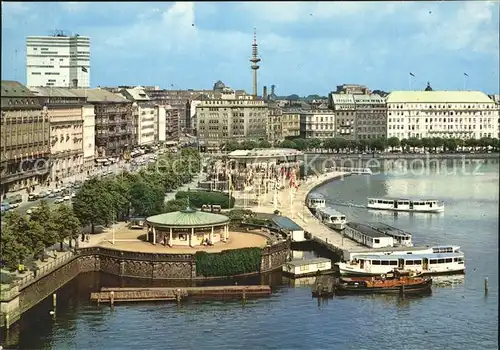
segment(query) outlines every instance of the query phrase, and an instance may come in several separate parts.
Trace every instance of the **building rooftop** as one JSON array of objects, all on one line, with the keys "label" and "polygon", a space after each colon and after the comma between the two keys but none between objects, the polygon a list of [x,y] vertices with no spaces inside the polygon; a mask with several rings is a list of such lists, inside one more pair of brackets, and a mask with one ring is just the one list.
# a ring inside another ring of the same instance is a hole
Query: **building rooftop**
[{"label": "building rooftop", "polygon": [[72,91],[76,94],[81,97],[86,97],[88,102],[109,102],[122,103],[129,102],[128,100],[121,96],[103,89],[73,89]]},{"label": "building rooftop", "polygon": [[386,224],[381,222],[374,222],[372,223],[368,223],[367,225],[379,231],[391,236],[404,237],[411,237],[411,234],[395,227]]},{"label": "building rooftop", "polygon": [[77,95],[74,91],[74,89],[54,87],[31,87],[30,89],[33,93],[35,95],[41,97],[60,97],[75,98],[79,98],[82,96]]},{"label": "building rooftop", "polygon": [[4,97],[34,97],[35,95],[27,87],[16,81],[1,80],[1,96]]},{"label": "building rooftop", "polygon": [[18,82],[14,81],[10,81],[2,80],[1,83],[1,108],[12,109],[37,109],[41,108],[40,100],[36,95],[25,86]]},{"label": "building rooftop", "polygon": [[389,237],[383,233],[376,230],[365,224],[357,223],[353,222],[349,222],[348,224],[347,222],[347,226],[365,235],[366,236],[373,238],[379,238],[383,237],[384,238]]},{"label": "building rooftop", "polygon": [[376,103],[381,104],[385,103],[385,99],[380,96],[377,94],[370,94],[368,95],[353,95],[353,98],[356,104],[371,104]]},{"label": "building rooftop", "polygon": [[180,211],[161,214],[149,217],[145,220],[151,225],[169,228],[191,228],[210,227],[229,223],[230,219],[224,215],[205,212],[189,208]]},{"label": "building rooftop", "polygon": [[128,96],[135,101],[139,102],[144,101],[149,101],[151,100],[147,93],[145,92],[144,88],[138,86],[131,89],[124,89],[126,98],[128,94]]},{"label": "building rooftop", "polygon": [[485,93],[478,91],[393,91],[387,97],[387,103],[491,103],[493,102]]},{"label": "building rooftop", "polygon": [[331,100],[333,104],[355,104],[355,102],[354,98],[352,94],[340,94],[332,93],[331,96]]},{"label": "building rooftop", "polygon": [[290,231],[303,231],[303,228],[302,228],[296,223],[291,219],[285,216],[273,215],[271,219],[271,221],[279,227],[279,228],[284,229]]}]

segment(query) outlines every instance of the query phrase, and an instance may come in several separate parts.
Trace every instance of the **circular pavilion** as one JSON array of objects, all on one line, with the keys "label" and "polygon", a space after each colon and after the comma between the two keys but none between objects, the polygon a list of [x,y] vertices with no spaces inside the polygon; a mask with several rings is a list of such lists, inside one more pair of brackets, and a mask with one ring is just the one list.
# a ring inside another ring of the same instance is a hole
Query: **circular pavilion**
[{"label": "circular pavilion", "polygon": [[184,210],[180,211],[161,214],[149,217],[146,220],[147,228],[147,240],[153,244],[159,243],[167,246],[191,246],[212,245],[218,242],[227,242],[229,235],[229,225],[230,219],[223,215],[200,211],[188,207]]}]

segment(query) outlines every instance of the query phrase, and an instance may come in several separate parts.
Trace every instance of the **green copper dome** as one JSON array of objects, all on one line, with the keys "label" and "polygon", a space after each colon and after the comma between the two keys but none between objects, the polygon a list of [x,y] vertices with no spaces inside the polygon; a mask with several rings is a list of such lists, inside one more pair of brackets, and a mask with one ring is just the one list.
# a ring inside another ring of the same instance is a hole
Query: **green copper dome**
[{"label": "green copper dome", "polygon": [[146,218],[146,222],[156,227],[177,228],[193,228],[208,227],[227,224],[231,221],[227,216],[219,214],[204,212],[187,207],[187,208],[181,211],[161,214]]}]

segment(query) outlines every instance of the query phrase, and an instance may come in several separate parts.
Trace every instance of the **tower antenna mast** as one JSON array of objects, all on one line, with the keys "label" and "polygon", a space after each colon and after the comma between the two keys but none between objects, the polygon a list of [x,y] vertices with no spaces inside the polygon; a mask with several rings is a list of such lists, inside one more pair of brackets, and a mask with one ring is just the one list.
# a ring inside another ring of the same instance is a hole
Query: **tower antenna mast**
[{"label": "tower antenna mast", "polygon": [[252,57],[250,60],[251,64],[252,62],[251,68],[253,71],[253,98],[256,99],[257,97],[257,72],[260,67],[258,64],[261,60],[258,56],[258,46],[256,36],[256,30],[254,27],[254,35],[252,47]]}]

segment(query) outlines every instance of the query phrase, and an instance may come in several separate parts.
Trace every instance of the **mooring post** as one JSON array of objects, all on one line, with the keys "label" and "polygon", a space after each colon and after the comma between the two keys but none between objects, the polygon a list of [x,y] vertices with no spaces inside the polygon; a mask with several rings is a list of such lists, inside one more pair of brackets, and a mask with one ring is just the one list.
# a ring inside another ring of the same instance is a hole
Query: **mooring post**
[{"label": "mooring post", "polygon": [[5,327],[7,330],[10,329],[10,316],[7,314],[9,313],[5,314]]},{"label": "mooring post", "polygon": [[110,303],[111,307],[114,307],[114,291],[111,291],[110,294]]},{"label": "mooring post", "polygon": [[488,292],[488,277],[485,277],[484,284],[484,289],[486,295]]},{"label": "mooring post", "polygon": [[403,296],[404,296],[405,290],[405,286],[403,285],[401,286],[400,287],[400,295]]},{"label": "mooring post", "polygon": [[246,300],[246,288],[244,288],[242,292],[242,303],[245,304]]},{"label": "mooring post", "polygon": [[180,289],[177,289],[176,294],[175,292],[176,298],[177,303],[180,303],[181,297]]},{"label": "mooring post", "polygon": [[55,311],[57,304],[57,296],[55,292],[53,295],[53,308]]}]

